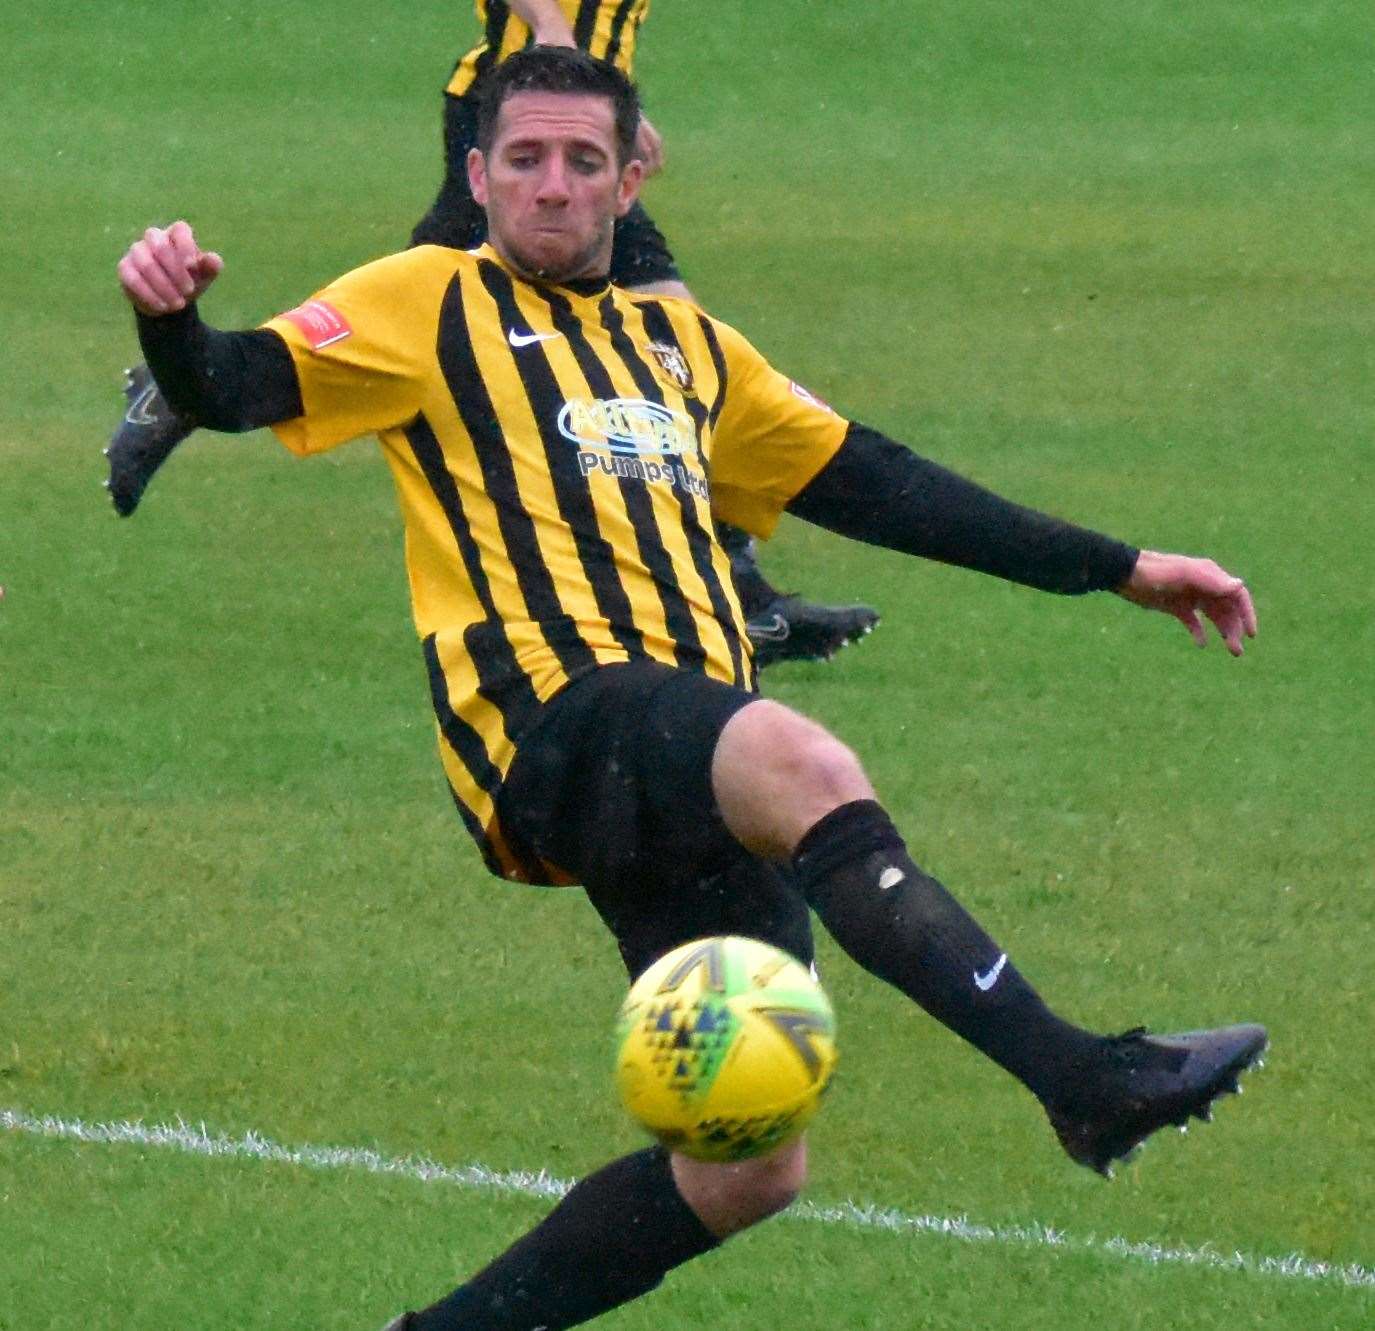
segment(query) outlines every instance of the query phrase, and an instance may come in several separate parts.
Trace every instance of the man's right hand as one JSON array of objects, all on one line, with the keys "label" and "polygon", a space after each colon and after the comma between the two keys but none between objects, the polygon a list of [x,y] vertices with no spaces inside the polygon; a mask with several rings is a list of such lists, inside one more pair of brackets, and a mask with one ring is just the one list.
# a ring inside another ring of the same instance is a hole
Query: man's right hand
[{"label": "man's right hand", "polygon": [[120,261],[117,269],[124,294],[137,311],[146,316],[156,317],[180,311],[198,299],[223,270],[223,260],[217,253],[200,250],[189,223],[179,219],[168,228],[149,227],[142,239],[133,244]]}]

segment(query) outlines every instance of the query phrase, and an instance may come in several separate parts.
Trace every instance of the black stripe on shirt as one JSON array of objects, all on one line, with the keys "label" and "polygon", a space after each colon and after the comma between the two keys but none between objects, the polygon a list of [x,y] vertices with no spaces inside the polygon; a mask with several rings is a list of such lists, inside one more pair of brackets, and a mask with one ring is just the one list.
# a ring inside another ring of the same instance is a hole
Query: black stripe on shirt
[{"label": "black stripe on shirt", "polygon": [[[447,679],[440,661],[434,635],[424,638],[422,644],[429,680],[432,703],[441,732],[481,789],[495,801],[502,784],[501,774],[491,761],[480,735],[457,715],[452,706]],[[502,864],[478,816],[468,807],[450,781],[449,788],[456,807],[470,834],[479,846],[489,869],[499,876],[506,877],[508,866]],[[522,879],[529,882],[540,882],[545,876],[545,871],[505,837],[505,847]]]},{"label": "black stripe on shirt", "polygon": [[494,852],[493,846],[476,814],[466,805],[452,784],[446,780],[446,784],[455,808],[471,838],[476,843],[488,871],[498,877],[505,877],[505,866],[501,864]]},{"label": "black stripe on shirt", "polygon": [[[625,329],[624,318],[609,294],[601,304],[602,322],[610,335],[614,349],[634,380],[642,397],[667,409],[662,392],[651,368],[641,357]],[[674,487],[672,495],[679,508],[682,526],[693,564],[709,588],[715,579],[710,552],[711,540],[697,518],[695,506],[690,496]],[[700,651],[700,637],[694,620],[692,626],[693,639]]]},{"label": "black stripe on shirt", "polygon": [[487,11],[486,43],[487,49],[482,51],[474,67],[474,87],[482,78],[501,58],[500,54],[507,27],[511,19],[511,12],[504,0],[490,0]]},{"label": "black stripe on shirt", "polygon": [[500,534],[531,618],[537,621],[544,638],[555,653],[566,676],[571,679],[597,666],[595,657],[579,633],[575,621],[564,611],[538,542],[535,526],[519,494],[513,461],[491,397],[481,375],[467,325],[461,276],[455,276],[446,292],[440,316],[437,356],[457,409],[471,439],[487,493],[494,506]]},{"label": "black stripe on shirt", "polygon": [[466,572],[486,619],[466,628],[463,642],[474,662],[478,678],[478,693],[499,711],[507,737],[515,742],[538,712],[539,704],[532,682],[519,665],[493,600],[490,586],[457,486],[432,428],[422,414],[404,431],[417,461],[451,528]]},{"label": "black stripe on shirt", "polygon": [[[674,643],[675,663],[689,669],[705,661],[706,654],[690,608],[678,585],[674,569],[653,512],[653,504],[645,482],[623,476],[617,478],[622,500],[635,533],[638,555],[653,579],[669,634]],[[607,401],[619,396],[609,373],[588,340],[585,332],[566,295],[546,288],[541,293],[549,303],[555,327],[565,335],[592,394]],[[612,300],[609,292],[600,306],[605,322],[605,311]]]},{"label": "black stripe on shirt", "polygon": [[429,634],[421,644],[426,664],[432,703],[441,732],[480,788],[494,799],[501,785],[501,774],[491,760],[481,736],[456,713],[452,706],[447,680],[439,657],[434,634]]},{"label": "black stripe on shirt", "polygon": [[631,13],[637,6],[640,0],[623,0],[613,19],[610,38],[604,58],[609,62],[614,64],[619,54],[627,21]]},{"label": "black stripe on shirt", "polygon": [[575,45],[583,51],[589,51],[591,42],[595,32],[596,20],[601,7],[601,0],[581,0],[573,29]]},{"label": "black stripe on shirt", "polygon": [[[473,811],[467,806],[451,782],[446,782],[452,801],[468,833],[476,843],[486,868],[494,876],[508,880],[512,878],[534,884],[550,882],[548,871],[541,865],[522,855],[503,837],[499,823],[495,828],[496,838],[489,834]],[[496,839],[509,856],[509,861],[503,861]]]},{"label": "black stripe on shirt", "polygon": [[[684,513],[694,562],[705,583],[715,617],[721,624],[731,656],[736,687],[750,688],[746,659],[731,606],[712,559],[710,539],[697,520],[687,499],[683,498]],[[646,329],[655,341],[675,347],[684,364],[690,364],[670,320],[660,302],[647,302],[638,304]],[[697,397],[684,394],[684,404],[694,422],[699,440],[704,437],[709,412]]]},{"label": "black stripe on shirt", "polygon": [[717,376],[717,393],[710,409],[709,418],[712,429],[714,430],[724,404],[726,395],[728,375],[726,362],[716,332],[709,319],[703,315],[699,315],[699,324],[706,340]]},{"label": "black stripe on shirt", "polygon": [[[619,576],[612,548],[600,533],[589,480],[577,464],[577,448],[558,431],[557,420],[564,399],[546,355],[538,343],[514,352],[514,359],[542,441],[559,512],[571,532],[583,571],[601,615],[608,623],[620,646],[631,656],[645,656],[642,633],[635,624],[632,606]],[[504,328],[531,332],[516,302],[512,278],[496,265],[485,261],[478,266],[484,285],[497,305]]]}]

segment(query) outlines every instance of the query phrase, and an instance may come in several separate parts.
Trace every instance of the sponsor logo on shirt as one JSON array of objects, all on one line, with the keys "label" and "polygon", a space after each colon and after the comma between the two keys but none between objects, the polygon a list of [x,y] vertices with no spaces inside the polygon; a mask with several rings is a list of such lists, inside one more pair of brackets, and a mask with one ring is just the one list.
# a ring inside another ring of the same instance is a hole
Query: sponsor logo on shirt
[{"label": "sponsor logo on shirt", "polygon": [[328,302],[316,299],[307,302],[285,313],[281,317],[294,324],[302,331],[313,350],[318,350],[349,337],[353,330],[342,314]]},{"label": "sponsor logo on shirt", "polygon": [[631,398],[599,399],[570,398],[561,408],[557,422],[560,433],[578,447],[578,464],[584,477],[598,470],[606,475],[668,485],[709,500],[708,482],[696,463],[697,441],[693,422],[683,414],[648,400]]},{"label": "sponsor logo on shirt", "polygon": [[693,424],[689,418],[658,403],[634,398],[592,399],[575,398],[567,401],[559,412],[558,427],[563,436],[580,446],[625,454],[679,455],[695,450],[696,440]]}]

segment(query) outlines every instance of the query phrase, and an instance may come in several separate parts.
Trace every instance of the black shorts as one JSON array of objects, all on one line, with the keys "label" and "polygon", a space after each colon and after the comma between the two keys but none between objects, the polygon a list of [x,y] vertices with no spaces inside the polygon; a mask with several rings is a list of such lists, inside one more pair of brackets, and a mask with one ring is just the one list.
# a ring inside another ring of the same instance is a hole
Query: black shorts
[{"label": "black shorts", "polygon": [[496,806],[503,831],[519,850],[558,866],[584,885],[590,900],[614,936],[632,977],[675,946],[706,935],[733,933],[768,941],[810,964],[814,957],[809,912],[788,871],[749,854],[725,827],[712,793],[710,771],[717,740],[728,719],[758,696],[688,671],[644,660],[600,668],[579,679],[545,705],[542,716],[522,740]]},{"label": "black shorts", "polygon": [[[486,214],[471,196],[466,167],[468,153],[476,144],[476,98],[446,96],[444,120],[445,177],[434,203],[412,232],[410,245],[437,244],[465,250],[474,248],[487,238]],[[615,285],[632,287],[660,281],[682,281],[666,240],[639,202],[615,224],[610,276]]]}]

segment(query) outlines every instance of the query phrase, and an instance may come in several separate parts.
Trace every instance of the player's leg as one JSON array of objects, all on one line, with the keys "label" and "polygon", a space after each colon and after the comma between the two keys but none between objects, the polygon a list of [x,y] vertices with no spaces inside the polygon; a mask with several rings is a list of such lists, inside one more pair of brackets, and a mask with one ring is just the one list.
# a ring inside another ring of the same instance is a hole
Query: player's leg
[{"label": "player's leg", "polygon": [[[502,796],[503,826],[538,855],[583,882],[589,900],[613,937],[631,979],[676,947],[705,936],[735,934],[762,940],[811,965],[814,958],[810,911],[786,871],[746,852],[715,812],[710,769],[722,730],[754,697],[717,681],[649,661],[604,668],[554,701],[539,732],[525,741]],[[683,1197],[712,1232],[722,1238],[773,1214],[791,1201],[803,1182],[806,1153],[799,1147],[724,1166],[673,1156],[673,1177]]]},{"label": "player's leg", "polygon": [[[760,669],[781,660],[827,660],[840,648],[867,635],[879,622],[878,612],[867,605],[824,605],[792,593],[781,592],[769,581],[759,565],[757,544],[747,532],[725,523],[717,523],[718,536],[728,555],[746,619],[746,631],[753,645],[755,665]],[[639,202],[615,226],[611,267],[611,281],[638,294],[666,296],[699,303],[681,276],[665,238]]]},{"label": "player's leg", "polygon": [[787,1209],[799,1195],[806,1180],[807,1162],[806,1137],[797,1137],[766,1155],[733,1163],[715,1163],[696,1160],[675,1152],[670,1158],[676,1190],[719,1242]]},{"label": "player's leg", "polygon": [[435,244],[461,249],[470,249],[482,243],[486,236],[486,214],[472,197],[467,174],[467,159],[470,151],[476,144],[477,103],[475,98],[445,95],[444,101],[443,133],[444,145],[444,174],[439,191],[430,208],[412,230],[409,245]]},{"label": "player's leg", "polygon": [[[498,805],[507,840],[583,880],[632,977],[669,949],[705,933],[736,932],[761,937],[810,962],[811,938],[807,906],[776,870],[747,855],[710,813],[710,756],[726,719],[751,696],[649,661],[600,669],[572,685],[550,703],[532,733],[524,736]],[[668,1272],[788,1205],[804,1182],[806,1146],[798,1139],[759,1159],[724,1165],[693,1161],[655,1147],[615,1161],[578,1183],[541,1223],[448,1297],[393,1324],[408,1331],[551,1331],[580,1324],[656,1288]],[[694,857],[709,865],[710,872],[695,873]]]},{"label": "player's leg", "polygon": [[1149,1039],[1139,1032],[1107,1039],[1082,1029],[1052,1013],[1008,956],[937,880],[916,865],[854,755],[822,727],[776,703],[760,700],[737,712],[723,728],[713,761],[713,787],[722,818],[740,842],[762,856],[790,860],[800,889],[836,940],[857,962],[898,989],[1025,1084],[1043,1102],[1067,1151],[1079,1162],[1106,1172],[1112,1162],[1162,1125],[1204,1115],[1218,1093],[1236,1088],[1236,1075],[1259,1056],[1266,1039],[1260,1027],[1237,1027],[1179,1038]]},{"label": "player's leg", "polygon": [[706,1166],[653,1147],[616,1160],[579,1182],[541,1223],[447,1297],[392,1324],[409,1331],[555,1331],[579,1325],[657,1288],[670,1270],[717,1247],[722,1240],[788,1204],[800,1186],[805,1166],[805,1147],[800,1139],[767,1156],[733,1166]]},{"label": "player's leg", "polygon": [[939,882],[915,866],[854,754],[821,726],[775,702],[760,700],[736,714],[723,730],[713,761],[714,791],[725,822],[746,848],[774,860],[793,859],[800,887],[837,941],[865,968],[889,981],[1043,1097],[1053,1094],[1068,1071],[1100,1043],[1097,1037],[1057,1018],[972,917],[967,914]]},{"label": "player's leg", "polygon": [[[691,791],[697,776],[680,777],[689,765],[681,761],[685,751],[701,751],[702,799],[706,800],[712,732],[720,729],[714,718],[694,733],[682,714],[688,708],[709,713],[715,699],[691,700],[703,691],[690,688],[655,697],[659,733],[635,744],[640,763],[617,758],[615,766],[632,777],[623,787],[617,780],[616,807],[627,808],[626,794],[640,805],[635,822],[657,852],[621,876],[599,877],[587,884],[588,897],[615,938],[628,973],[633,979],[666,953],[698,938],[732,934],[758,939],[784,951],[810,967],[815,962],[810,911],[787,872],[719,839],[717,851],[709,844],[719,836],[707,820],[693,819],[690,810],[702,807]],[[806,1149],[799,1139],[760,1159],[728,1164],[702,1162],[674,1153],[673,1176],[681,1195],[708,1228],[722,1239],[784,1210],[800,1192],[806,1173]],[[723,852],[729,863],[715,872],[692,879],[680,868],[692,861],[694,848],[713,861]]]}]

